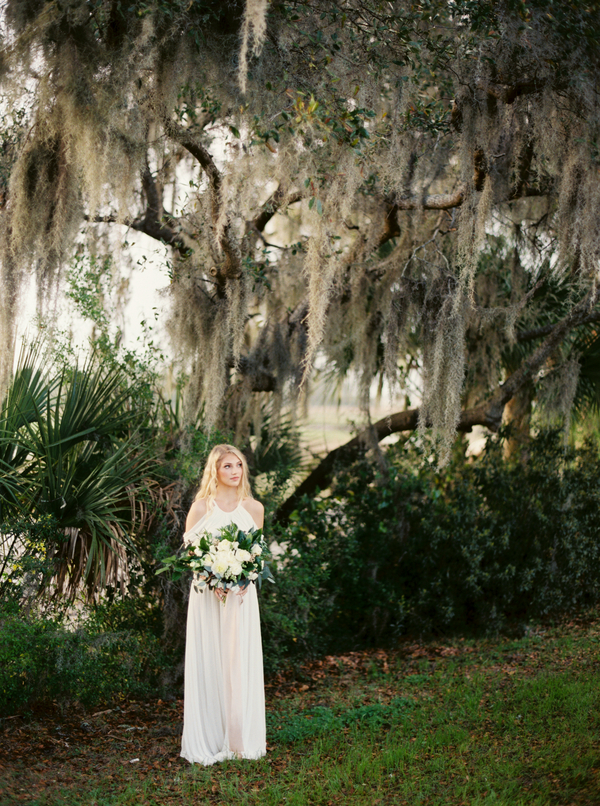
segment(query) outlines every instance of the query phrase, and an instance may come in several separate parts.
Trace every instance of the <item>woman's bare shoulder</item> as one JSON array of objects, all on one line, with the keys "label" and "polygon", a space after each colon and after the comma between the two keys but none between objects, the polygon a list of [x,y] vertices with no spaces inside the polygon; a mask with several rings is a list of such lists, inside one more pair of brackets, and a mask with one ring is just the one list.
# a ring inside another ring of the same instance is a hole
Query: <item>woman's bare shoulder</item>
[{"label": "woman's bare shoulder", "polygon": [[207,503],[206,499],[198,499],[192,503],[186,519],[186,531],[188,531],[207,513]]},{"label": "woman's bare shoulder", "polygon": [[258,500],[251,498],[247,498],[242,501],[242,505],[250,514],[257,525],[257,526],[262,527],[264,520],[264,507]]}]

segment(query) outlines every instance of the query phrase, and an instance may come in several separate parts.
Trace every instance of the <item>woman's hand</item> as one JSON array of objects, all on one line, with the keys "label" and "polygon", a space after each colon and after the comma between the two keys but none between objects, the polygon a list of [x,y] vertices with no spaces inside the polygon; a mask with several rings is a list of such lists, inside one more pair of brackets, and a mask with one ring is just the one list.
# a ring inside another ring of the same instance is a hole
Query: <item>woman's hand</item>
[{"label": "woman's hand", "polygon": [[[229,592],[229,591],[222,588],[217,587],[213,589],[216,596],[220,602],[224,603]],[[237,592],[236,590],[236,595],[243,598],[246,594],[250,585],[245,586],[239,586]]]}]

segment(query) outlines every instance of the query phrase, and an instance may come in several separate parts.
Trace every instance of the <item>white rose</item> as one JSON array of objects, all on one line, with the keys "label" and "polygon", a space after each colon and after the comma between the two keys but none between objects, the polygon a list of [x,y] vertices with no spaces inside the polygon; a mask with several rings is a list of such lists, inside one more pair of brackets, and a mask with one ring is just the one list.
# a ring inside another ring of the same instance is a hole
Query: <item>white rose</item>
[{"label": "white rose", "polygon": [[231,564],[229,568],[230,568],[230,572],[232,576],[236,576],[242,573],[242,565],[238,562],[236,561]]},{"label": "white rose", "polygon": [[229,564],[227,558],[218,555],[212,566],[212,569],[214,573],[222,575],[226,572]]},{"label": "white rose", "polygon": [[237,560],[241,563],[249,562],[252,558],[252,555],[247,550],[239,549],[235,553]]},{"label": "white rose", "polygon": [[232,545],[230,541],[226,539],[222,539],[217,545],[217,550],[220,551],[228,551],[231,549],[231,545]]},{"label": "white rose", "polygon": [[258,573],[253,571],[248,576],[249,579],[252,580],[252,581],[257,579],[258,577]]},{"label": "white rose", "polygon": [[251,551],[253,555],[258,555],[262,554],[262,548],[259,544],[255,544],[254,546],[253,544]]}]

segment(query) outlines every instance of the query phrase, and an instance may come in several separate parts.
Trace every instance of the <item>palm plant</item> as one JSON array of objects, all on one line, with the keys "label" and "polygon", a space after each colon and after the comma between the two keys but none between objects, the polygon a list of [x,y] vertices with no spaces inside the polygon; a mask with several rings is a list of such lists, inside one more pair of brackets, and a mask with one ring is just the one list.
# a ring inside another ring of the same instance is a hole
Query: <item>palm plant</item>
[{"label": "palm plant", "polygon": [[38,346],[22,350],[12,382],[0,404],[0,523],[11,517],[20,514],[30,472],[33,468],[28,460],[28,450],[16,437],[25,428],[35,421],[37,410],[50,391],[52,385],[40,366]]},{"label": "palm plant", "polygon": [[[122,367],[102,367],[93,354],[80,366],[44,370],[42,352],[39,346],[22,353],[13,381],[0,406],[0,523],[3,535],[2,551],[5,565],[7,556],[21,557],[29,551],[42,551],[52,564],[52,590],[71,599],[83,585],[90,597],[105,584],[123,585],[126,575],[127,559],[136,554],[135,530],[142,528],[148,511],[143,501],[156,483],[151,477],[152,461],[148,447],[141,442],[138,431],[148,413],[135,407],[135,394]],[[45,515],[56,525],[43,547],[24,538],[22,529],[11,531],[11,523],[16,519],[34,524]],[[48,589],[48,578],[41,586]]]}]

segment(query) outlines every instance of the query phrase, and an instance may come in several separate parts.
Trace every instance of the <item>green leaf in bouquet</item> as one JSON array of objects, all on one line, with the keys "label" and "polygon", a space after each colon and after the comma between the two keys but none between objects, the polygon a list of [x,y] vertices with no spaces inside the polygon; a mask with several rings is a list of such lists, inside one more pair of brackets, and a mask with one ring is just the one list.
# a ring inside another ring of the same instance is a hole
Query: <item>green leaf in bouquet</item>
[{"label": "green leaf in bouquet", "polygon": [[275,585],[275,580],[270,570],[269,566],[265,563],[256,581],[259,589],[262,587],[262,581],[269,581]]},{"label": "green leaf in bouquet", "polygon": [[156,574],[160,574],[165,572],[171,570],[172,566],[176,563],[179,558],[178,555],[173,555],[162,560],[162,565],[156,572]]}]

